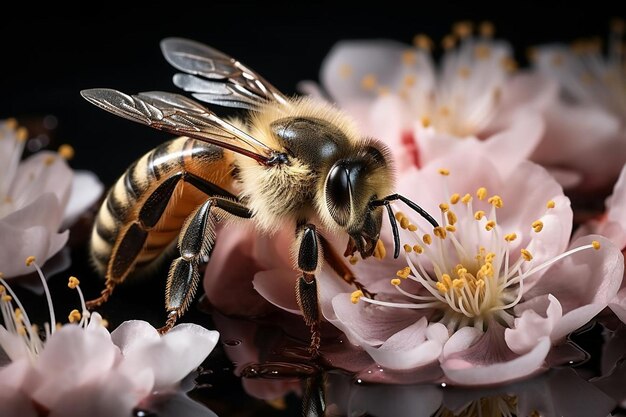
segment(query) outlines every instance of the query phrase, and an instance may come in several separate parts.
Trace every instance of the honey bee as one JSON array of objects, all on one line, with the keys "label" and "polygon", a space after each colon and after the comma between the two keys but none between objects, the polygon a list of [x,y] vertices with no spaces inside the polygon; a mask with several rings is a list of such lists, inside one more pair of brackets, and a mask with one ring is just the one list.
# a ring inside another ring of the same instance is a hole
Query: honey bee
[{"label": "honey bee", "polygon": [[376,139],[360,137],[350,118],[332,105],[303,97],[288,98],[253,71],[238,61],[211,47],[187,39],[167,38],[160,43],[166,61],[182,72],[173,76],[174,83],[200,101],[247,110],[245,119],[222,119],[195,100],[169,92],[148,92],[130,95],[111,89],[81,90],[82,97],[113,114],[181,136],[160,145],[134,162],[111,188],[97,215],[91,238],[91,256],[97,268],[105,275],[106,283],[100,297],[88,302],[92,309],[107,300],[116,285],[155,261],[177,239],[178,257],[172,261],[167,278],[165,305],[168,315],[161,332],[169,330],[187,309],[197,289],[201,267],[209,260],[216,241],[216,224],[226,217],[251,220],[262,232],[272,233],[283,227],[294,227],[295,233],[292,251],[296,268],[299,272],[295,292],[305,321],[311,331],[310,352],[315,357],[320,346],[318,293],[316,279],[324,261],[343,279],[369,295],[322,233],[346,233],[348,241],[344,256],[370,257],[381,244],[379,239],[384,213],[386,209],[394,237],[394,256],[398,257],[400,244],[397,224],[390,203],[397,200],[403,202],[437,228],[437,222],[415,203],[393,192],[393,166],[388,149]]}]

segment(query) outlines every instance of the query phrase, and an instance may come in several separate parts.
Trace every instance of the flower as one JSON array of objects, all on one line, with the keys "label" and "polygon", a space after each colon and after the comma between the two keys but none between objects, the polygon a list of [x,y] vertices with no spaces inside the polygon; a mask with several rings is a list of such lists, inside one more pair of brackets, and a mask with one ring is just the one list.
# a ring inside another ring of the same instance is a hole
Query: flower
[{"label": "flower", "polygon": [[148,322],[136,320],[124,322],[111,333],[105,327],[105,322],[99,314],[87,312],[77,278],[71,276],[68,286],[77,289],[83,311],[73,310],[69,316],[70,324],[60,325],[56,321],[49,291],[42,273],[33,257],[26,262],[35,266],[43,284],[50,312],[50,324],[46,323],[42,332],[31,322],[22,305],[4,279],[0,279],[0,308],[5,324],[0,327],[0,346],[9,363],[0,364],[0,392],[9,392],[2,404],[3,415],[16,416],[28,415],[65,416],[128,416],[139,402],[154,391],[172,388],[203,361],[217,343],[219,334],[194,324],[180,324],[162,337]]},{"label": "flower", "polygon": [[[364,134],[378,138],[388,144],[400,170],[413,166],[420,166],[451,152],[463,153],[474,147],[484,153],[493,155],[495,163],[502,174],[508,175],[517,163],[529,157],[543,134],[543,121],[534,107],[542,93],[541,89],[529,94],[519,76],[512,76],[511,72],[515,67],[510,46],[505,42],[491,39],[494,27],[486,22],[481,25],[479,36],[472,36],[471,24],[463,22],[455,25],[454,33],[443,40],[445,50],[439,67],[436,66],[431,55],[432,41],[424,35],[415,36],[413,47],[389,40],[365,41],[342,41],[335,46],[324,60],[320,77],[323,86],[333,101],[356,119]],[[312,94],[322,95],[312,83],[305,83],[302,88]]]},{"label": "flower", "polygon": [[574,171],[582,176],[581,191],[597,190],[610,185],[626,161],[626,62],[621,51],[624,32],[624,21],[615,20],[609,39],[608,54],[603,56],[600,40],[578,41],[571,47],[559,44],[545,45],[532,49],[532,58],[536,71],[542,76],[557,83],[561,94],[560,100],[545,108],[546,133],[532,158],[545,166],[556,166]]},{"label": "flower", "polygon": [[68,156],[72,151],[66,144],[58,153],[43,150],[20,162],[27,135],[26,128],[18,127],[14,119],[10,119],[0,123],[0,264],[6,279],[28,273],[29,269],[22,263],[17,263],[14,259],[23,259],[32,254],[45,262],[62,248],[67,241],[69,232],[59,230],[69,226],[77,219],[79,214],[92,204],[99,196],[104,188],[93,174],[86,172],[73,173],[62,155]]},{"label": "flower", "polygon": [[[458,384],[482,385],[517,379],[542,371],[551,346],[561,343],[568,334],[585,324],[606,307],[619,288],[623,272],[623,255],[609,240],[597,235],[585,236],[569,243],[573,212],[558,183],[541,166],[528,162],[521,163],[512,176],[501,178],[491,160],[479,157],[456,156],[432,162],[420,171],[407,172],[400,178],[399,191],[431,212],[440,211],[442,226],[431,232],[423,222],[398,213],[399,221],[407,231],[405,249],[406,267],[369,272],[366,265],[358,270],[360,280],[378,295],[372,300],[359,292],[334,295],[331,310],[323,303],[325,317],[347,334],[353,343],[362,346],[379,365],[391,369],[415,369],[438,361],[447,379]],[[383,277],[388,284],[381,285]]]}]

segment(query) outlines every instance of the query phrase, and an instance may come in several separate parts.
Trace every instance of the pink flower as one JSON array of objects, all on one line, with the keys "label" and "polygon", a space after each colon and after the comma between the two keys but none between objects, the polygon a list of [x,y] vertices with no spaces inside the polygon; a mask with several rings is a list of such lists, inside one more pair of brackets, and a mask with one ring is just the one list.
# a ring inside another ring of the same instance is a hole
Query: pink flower
[{"label": "pink flower", "polygon": [[70,323],[57,328],[48,288],[37,264],[31,260],[30,265],[35,265],[40,275],[50,307],[50,324],[46,323],[42,338],[4,279],[0,288],[0,310],[5,325],[0,327],[0,351],[9,362],[0,364],[0,391],[3,395],[3,416],[12,417],[33,415],[60,416],[130,416],[132,409],[153,392],[172,388],[199,365],[212,350],[217,342],[219,334],[194,324],[180,324],[162,337],[148,322],[136,320],[124,322],[111,333],[105,327],[101,316],[97,313],[89,314],[86,310],[77,280],[71,277],[69,286],[78,290],[83,310],[82,314],[75,310],[69,315]]},{"label": "pink flower", "polygon": [[607,56],[603,55],[599,41],[581,41],[570,47],[558,44],[548,45],[535,48],[533,55],[535,69],[540,75],[558,84],[560,96],[554,103],[544,109],[546,132],[541,144],[533,155],[533,159],[546,166],[556,166],[570,170],[582,176],[581,190],[587,191],[610,186],[626,161],[626,84],[626,62],[621,51],[624,31],[624,21],[617,21],[610,37]]},{"label": "pink flower", "polygon": [[[407,217],[405,241],[405,267],[393,262],[384,262],[378,269],[370,268],[368,260],[357,272],[359,279],[378,295],[373,299],[366,298],[359,292],[334,295],[331,309],[323,302],[325,317],[346,333],[352,342],[366,350],[379,365],[393,370],[411,370],[438,362],[449,381],[461,385],[492,384],[521,378],[544,370],[551,346],[560,344],[568,334],[585,324],[606,307],[620,286],[624,269],[622,253],[608,240],[600,236],[586,236],[569,243],[572,224],[572,211],[561,187],[544,169],[530,162],[521,163],[512,175],[503,178],[490,160],[477,155],[468,154],[433,161],[421,170],[406,171],[400,178],[399,191],[432,213],[440,212],[442,228],[433,231],[424,222]],[[323,276],[323,283],[331,279]]]},{"label": "pink flower", "polygon": [[60,231],[70,226],[86,208],[93,204],[103,190],[103,186],[93,174],[88,172],[73,173],[61,155],[48,151],[42,151],[20,162],[27,135],[26,129],[17,127],[15,120],[0,122],[0,262],[4,276],[8,278],[26,274],[30,270],[21,262],[15,262],[16,259],[24,259],[31,254],[44,262],[58,252],[67,242],[69,231]]},{"label": "pink flower", "polygon": [[[510,72],[514,65],[511,48],[506,42],[491,40],[489,25],[483,25],[481,37],[471,36],[470,29],[461,23],[456,29],[460,38],[459,46],[448,45],[440,64],[436,66],[430,53],[431,41],[423,35],[415,37],[415,47],[388,40],[366,41],[342,41],[333,48],[322,65],[321,81],[331,100],[354,117],[365,135],[370,135],[386,142],[392,151],[400,171],[412,166],[420,166],[442,156],[457,152],[461,154],[472,148],[481,149],[483,153],[494,156],[494,163],[503,175],[508,175],[517,164],[530,156],[543,134],[543,122],[535,106],[535,101],[541,101],[541,89],[530,94]],[[318,96],[322,94],[310,83],[303,83],[303,89]]]}]

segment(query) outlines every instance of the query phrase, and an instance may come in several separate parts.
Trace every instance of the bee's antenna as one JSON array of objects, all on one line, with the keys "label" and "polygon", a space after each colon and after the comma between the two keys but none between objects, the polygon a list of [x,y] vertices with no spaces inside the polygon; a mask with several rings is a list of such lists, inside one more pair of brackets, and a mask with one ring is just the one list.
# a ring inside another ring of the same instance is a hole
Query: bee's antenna
[{"label": "bee's antenna", "polygon": [[391,201],[399,200],[403,202],[425,219],[434,227],[439,227],[438,223],[431,215],[418,205],[400,194],[392,194],[380,200],[371,201],[370,206],[375,207],[383,205],[386,207],[391,225],[394,242],[394,259],[399,257],[400,247],[400,240],[397,222],[390,205]]}]

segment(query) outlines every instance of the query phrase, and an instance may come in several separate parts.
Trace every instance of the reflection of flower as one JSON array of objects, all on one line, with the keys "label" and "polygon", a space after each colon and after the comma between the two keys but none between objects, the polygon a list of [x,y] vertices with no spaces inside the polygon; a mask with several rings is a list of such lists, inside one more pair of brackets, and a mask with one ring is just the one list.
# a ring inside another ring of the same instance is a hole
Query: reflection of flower
[{"label": "reflection of flower", "polygon": [[546,135],[533,157],[542,164],[570,169],[578,172],[583,175],[583,186],[588,189],[610,185],[626,160],[626,80],[626,62],[623,57],[622,48],[624,29],[624,21],[616,21],[608,44],[608,56],[603,56],[600,41],[580,41],[570,48],[556,44],[539,47],[534,50],[533,56],[535,67],[540,74],[558,83],[561,89],[562,100],[545,109]]},{"label": "reflection of flower", "polygon": [[60,154],[47,151],[41,151],[21,162],[20,160],[27,136],[25,128],[18,128],[14,120],[0,122],[0,248],[0,264],[5,277],[13,277],[30,272],[22,262],[15,262],[16,259],[25,259],[29,254],[45,261],[59,251],[66,243],[69,231],[58,232],[62,226],[67,227],[77,218],[79,214],[95,201],[102,191],[102,185],[93,174],[87,173],[74,174]]},{"label": "reflection of flower", "polygon": [[[422,165],[434,159],[453,152],[464,152],[470,148],[477,148],[495,157],[494,162],[501,173],[508,174],[516,164],[529,156],[538,142],[543,131],[543,122],[533,108],[538,98],[528,92],[525,77],[511,76],[510,71],[514,66],[511,49],[507,43],[490,39],[493,29],[487,22],[481,26],[481,36],[472,36],[469,24],[461,23],[455,27],[455,35],[444,40],[445,51],[440,67],[436,68],[430,53],[431,41],[422,35],[416,37],[414,47],[391,41],[343,41],[335,46],[322,65],[321,80],[324,88],[339,106],[355,117],[364,133],[382,140],[390,146],[400,170],[413,165]],[[304,83],[304,88],[315,95],[315,87]],[[453,48],[454,41],[459,38],[459,48]]]},{"label": "reflection of flower", "polygon": [[0,345],[4,357],[11,362],[0,364],[0,389],[3,399],[2,410],[8,410],[8,416],[48,415],[53,416],[127,416],[138,403],[153,391],[173,387],[205,359],[217,342],[218,333],[193,324],[180,324],[162,337],[149,323],[141,321],[126,321],[111,333],[107,331],[99,314],[87,313],[76,277],[70,278],[69,286],[79,291],[83,313],[75,310],[69,315],[70,324],[57,327],[48,288],[38,266],[30,257],[28,264],[34,264],[40,275],[50,306],[50,322],[41,333],[31,321],[5,280],[0,290],[0,307],[5,325],[0,327]]},{"label": "reflection of flower", "polygon": [[[359,269],[361,282],[373,283],[376,299],[364,298],[360,292],[336,295],[332,301],[333,311],[325,311],[325,316],[346,333],[354,343],[361,345],[380,365],[392,369],[413,369],[439,360],[447,379],[460,384],[488,384],[524,377],[541,369],[551,345],[561,342],[566,335],[591,320],[614,296],[622,280],[623,257],[611,242],[599,236],[579,238],[567,248],[572,224],[572,212],[560,186],[540,167],[529,162],[521,164],[511,177],[501,180],[489,160],[466,156],[440,160],[417,171],[405,173],[400,180],[399,191],[431,212],[441,211],[441,227],[430,233],[426,228],[402,215],[397,216],[410,232],[405,256],[409,266],[399,271],[390,285],[382,286],[374,281],[393,275],[398,268],[371,272],[365,266]],[[450,171],[438,169],[443,163]]]}]

